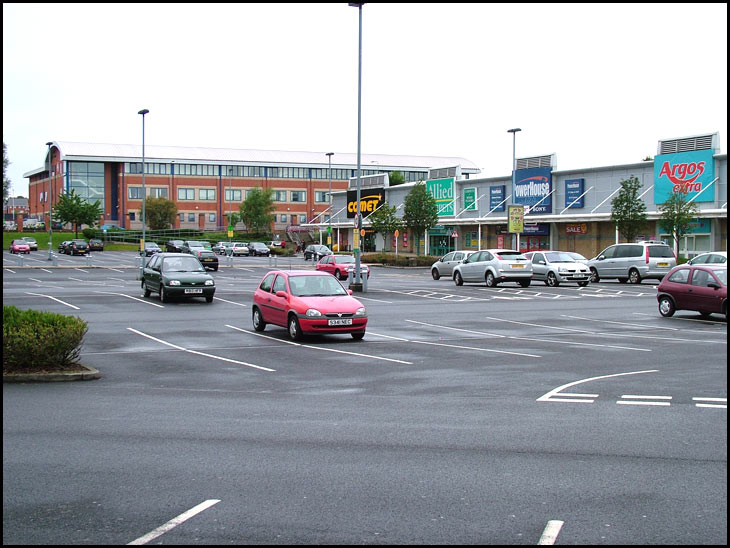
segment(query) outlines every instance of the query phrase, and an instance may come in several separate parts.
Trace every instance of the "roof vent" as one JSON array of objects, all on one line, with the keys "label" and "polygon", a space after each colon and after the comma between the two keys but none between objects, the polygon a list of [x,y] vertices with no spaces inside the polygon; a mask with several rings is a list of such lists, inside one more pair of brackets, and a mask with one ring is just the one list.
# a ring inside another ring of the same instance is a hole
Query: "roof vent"
[{"label": "roof vent", "polygon": [[705,150],[712,150],[716,153],[719,153],[720,146],[719,139],[719,133],[702,135],[659,141],[658,145],[657,154],[667,154]]},{"label": "roof vent", "polygon": [[[360,188],[384,188],[389,187],[389,177],[387,173],[382,174],[378,174],[363,176],[360,177]],[[349,189],[354,191],[357,187],[357,177],[353,177],[349,179]]]},{"label": "roof vent", "polygon": [[556,154],[550,154],[552,155],[547,155],[525,158],[516,158],[516,170],[536,168],[546,168],[544,167],[556,168]]},{"label": "roof vent", "polygon": [[430,180],[447,178],[452,177],[456,179],[461,179],[461,165],[456,166],[437,168],[430,168],[428,171],[427,179]]}]

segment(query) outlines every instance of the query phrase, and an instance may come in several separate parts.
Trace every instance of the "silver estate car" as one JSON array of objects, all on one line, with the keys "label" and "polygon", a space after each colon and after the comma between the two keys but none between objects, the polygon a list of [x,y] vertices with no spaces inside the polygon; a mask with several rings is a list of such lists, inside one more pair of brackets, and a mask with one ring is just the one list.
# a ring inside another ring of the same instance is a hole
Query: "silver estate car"
[{"label": "silver estate car", "polygon": [[597,257],[590,260],[588,265],[591,271],[591,282],[596,283],[603,278],[616,278],[621,283],[639,284],[644,279],[656,279],[660,280],[677,264],[675,255],[670,247],[662,241],[643,241],[634,243],[621,243],[610,246],[599,253]]},{"label": "silver estate car", "polygon": [[466,282],[484,282],[487,287],[496,287],[498,283],[511,281],[516,282],[523,287],[529,287],[533,276],[532,263],[521,251],[502,249],[490,249],[474,252],[464,261],[453,268],[453,280],[458,287]]},{"label": "silver estate car", "polygon": [[431,266],[431,273],[434,280],[439,280],[441,276],[451,278],[453,273],[453,268],[474,253],[474,251],[453,251],[448,253],[437,261]]},{"label": "silver estate car", "polygon": [[532,262],[533,274],[533,279],[537,281],[542,281],[547,285],[554,288],[564,282],[577,282],[579,286],[584,287],[588,285],[590,278],[590,271],[586,264],[577,261],[567,252],[547,250],[525,252],[525,256],[529,258]]}]

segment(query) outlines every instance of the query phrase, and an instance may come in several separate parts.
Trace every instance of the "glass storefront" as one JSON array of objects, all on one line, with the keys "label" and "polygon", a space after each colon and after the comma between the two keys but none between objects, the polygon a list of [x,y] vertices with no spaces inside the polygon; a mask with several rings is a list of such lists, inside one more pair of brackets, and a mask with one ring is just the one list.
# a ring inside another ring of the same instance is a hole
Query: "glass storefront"
[{"label": "glass storefront", "polygon": [[68,192],[74,191],[81,199],[90,203],[100,202],[104,205],[105,192],[104,181],[104,163],[82,162],[68,162]]}]

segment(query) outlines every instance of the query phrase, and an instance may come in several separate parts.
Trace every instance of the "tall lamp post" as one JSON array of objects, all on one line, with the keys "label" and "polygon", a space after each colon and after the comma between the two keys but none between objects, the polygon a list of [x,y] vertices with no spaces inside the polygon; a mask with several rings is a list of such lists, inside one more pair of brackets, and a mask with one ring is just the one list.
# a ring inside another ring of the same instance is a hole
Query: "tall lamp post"
[{"label": "tall lamp post", "polygon": [[[515,157],[516,149],[516,133],[522,130],[520,128],[507,129],[508,133],[512,133],[513,137],[513,146],[512,179],[512,191],[514,195],[514,189],[516,182],[515,178],[516,176],[516,155]],[[518,252],[520,248],[520,236],[519,231],[516,235],[516,248]]]},{"label": "tall lamp post", "polygon": [[233,198],[232,189],[232,176],[233,168],[229,168],[229,210],[228,225],[227,229],[229,234],[229,242],[231,241],[232,235],[232,202]]},{"label": "tall lamp post", "polygon": [[143,279],[146,253],[145,252],[146,226],[146,212],[145,207],[146,197],[145,174],[145,115],[150,111],[147,109],[143,109],[138,112],[138,114],[142,115],[142,191],[143,189],[142,196],[142,238],[140,244],[141,265],[140,270],[140,279]]},{"label": "tall lamp post", "polygon": [[[359,232],[362,227],[362,219],[360,207],[361,195],[361,116],[362,62],[362,7],[365,3],[349,3],[349,7],[357,7],[359,14],[359,36],[358,59],[358,124],[357,147],[356,211],[356,217],[355,230]],[[355,249],[355,289],[361,289],[361,276],[360,249],[362,244],[360,241],[360,234],[356,234],[358,245]]]},{"label": "tall lamp post", "polygon": [[325,153],[328,157],[328,161],[329,167],[328,166],[329,176],[329,180],[328,205],[329,209],[328,220],[328,246],[331,246],[331,238],[332,230],[331,226],[332,204],[332,185],[331,162],[331,158],[334,153],[332,152]]},{"label": "tall lamp post", "polygon": [[49,206],[49,243],[48,260],[53,261],[53,257],[52,248],[53,250],[52,241],[52,198],[53,192],[52,188],[51,175],[52,164],[51,157],[51,150],[50,148],[53,143],[48,141],[46,144],[48,148],[47,150],[48,166],[48,181],[49,179],[48,187],[49,189],[47,201]]}]

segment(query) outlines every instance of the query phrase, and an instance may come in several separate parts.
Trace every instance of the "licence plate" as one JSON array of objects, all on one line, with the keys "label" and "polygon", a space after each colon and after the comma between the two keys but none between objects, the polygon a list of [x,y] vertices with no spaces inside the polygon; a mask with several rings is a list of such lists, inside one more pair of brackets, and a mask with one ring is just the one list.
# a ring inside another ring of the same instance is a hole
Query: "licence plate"
[{"label": "licence plate", "polygon": [[511,267],[513,268],[522,269],[526,266],[522,264],[512,264]]},{"label": "licence plate", "polygon": [[202,288],[186,288],[184,291],[185,294],[202,294],[203,291]]},{"label": "licence plate", "polygon": [[665,262],[660,262],[656,264],[658,265],[656,266],[661,267],[668,267],[669,265],[669,263]]},{"label": "licence plate", "polygon": [[331,319],[328,321],[328,325],[331,326],[348,325],[352,325],[352,319],[350,318],[345,318],[343,319]]},{"label": "licence plate", "polygon": [[214,258],[203,258],[203,262],[213,262],[214,260]]}]

